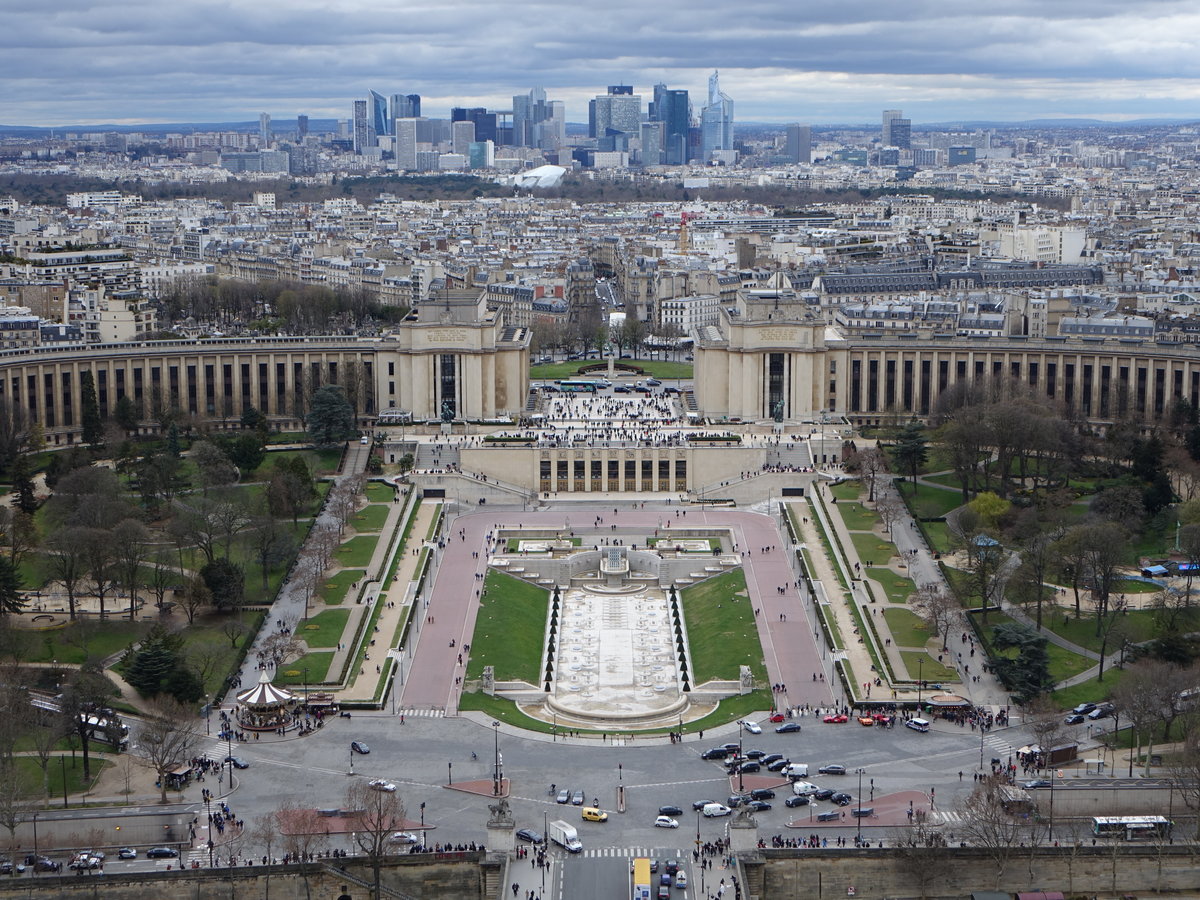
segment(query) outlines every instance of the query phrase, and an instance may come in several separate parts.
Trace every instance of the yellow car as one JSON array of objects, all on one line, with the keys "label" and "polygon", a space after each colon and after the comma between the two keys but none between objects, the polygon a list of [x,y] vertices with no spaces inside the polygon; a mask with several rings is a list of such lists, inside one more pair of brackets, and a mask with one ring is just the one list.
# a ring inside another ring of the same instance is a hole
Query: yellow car
[{"label": "yellow car", "polygon": [[583,807],[581,811],[583,821],[604,822],[608,821],[608,813],[595,807]]},{"label": "yellow car", "polygon": [[874,719],[870,716],[858,716],[858,721],[862,726],[867,727],[873,727],[875,723]]}]

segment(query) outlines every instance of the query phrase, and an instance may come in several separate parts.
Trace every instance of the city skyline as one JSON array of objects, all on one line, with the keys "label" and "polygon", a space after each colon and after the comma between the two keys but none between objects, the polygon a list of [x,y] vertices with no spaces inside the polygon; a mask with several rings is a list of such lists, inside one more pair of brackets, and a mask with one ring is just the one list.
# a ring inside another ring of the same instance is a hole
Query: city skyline
[{"label": "city skyline", "polygon": [[117,9],[84,7],[47,14],[31,9],[9,11],[6,33],[8,92],[0,113],[3,124],[39,126],[254,120],[263,111],[275,118],[347,118],[348,99],[365,96],[369,87],[394,83],[422,96],[428,116],[457,107],[509,108],[513,94],[537,86],[565,102],[567,121],[586,121],[588,100],[607,84],[633,84],[644,96],[659,82],[704,96],[703,86],[714,68],[720,71],[722,88],[738,102],[738,120],[778,124],[799,121],[817,124],[878,121],[880,108],[902,108],[913,123],[970,120],[1200,118],[1200,68],[1187,35],[1197,33],[1200,16],[1194,5],[1168,0],[1138,4],[1065,1],[1050,5],[1014,0],[949,14],[934,1],[903,6],[869,1],[853,9],[823,1],[806,5],[802,17],[782,3],[760,0],[738,7],[736,20],[711,0],[666,0],[648,19],[646,6],[617,0],[600,20],[531,1],[499,7],[470,0],[456,0],[435,9],[385,6],[366,0],[340,7],[336,16],[310,0],[235,10],[192,0],[167,8],[136,0]]}]

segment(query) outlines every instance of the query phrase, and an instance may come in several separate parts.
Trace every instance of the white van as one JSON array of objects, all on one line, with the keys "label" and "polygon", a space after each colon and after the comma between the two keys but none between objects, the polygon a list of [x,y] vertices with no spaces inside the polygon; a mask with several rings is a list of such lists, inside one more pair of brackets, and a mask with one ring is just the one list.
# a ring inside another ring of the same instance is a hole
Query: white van
[{"label": "white van", "polygon": [[906,722],[906,727],[921,732],[928,732],[930,729],[930,725],[929,721],[922,718],[914,718]]},{"label": "white van", "polygon": [[792,784],[793,793],[798,796],[805,796],[813,794],[821,790],[818,786],[810,782],[802,781],[797,781]]},{"label": "white van", "polygon": [[713,802],[705,804],[702,808],[702,814],[706,817],[719,817],[729,815],[732,810],[728,807],[722,804]]},{"label": "white van", "polygon": [[809,769],[808,764],[800,763],[790,763],[781,770],[781,774],[790,778],[807,778]]}]

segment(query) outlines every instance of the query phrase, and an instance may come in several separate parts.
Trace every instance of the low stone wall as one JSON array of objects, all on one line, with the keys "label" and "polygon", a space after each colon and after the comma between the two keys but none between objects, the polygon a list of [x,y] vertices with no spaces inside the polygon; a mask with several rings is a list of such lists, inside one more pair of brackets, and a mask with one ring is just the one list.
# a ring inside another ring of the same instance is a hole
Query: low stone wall
[{"label": "low stone wall", "polygon": [[961,898],[979,890],[1013,892],[1043,890],[1060,891],[1067,895],[1116,895],[1158,891],[1194,892],[1200,888],[1200,845],[1134,845],[1118,842],[1090,845],[1090,839],[1080,848],[1012,848],[1002,870],[994,857],[980,848],[954,848],[939,852],[923,850],[910,853],[894,848],[858,850],[761,850],[757,860],[744,858],[746,876],[759,900],[785,897],[791,900],[827,900],[852,896],[860,900],[907,898]]}]

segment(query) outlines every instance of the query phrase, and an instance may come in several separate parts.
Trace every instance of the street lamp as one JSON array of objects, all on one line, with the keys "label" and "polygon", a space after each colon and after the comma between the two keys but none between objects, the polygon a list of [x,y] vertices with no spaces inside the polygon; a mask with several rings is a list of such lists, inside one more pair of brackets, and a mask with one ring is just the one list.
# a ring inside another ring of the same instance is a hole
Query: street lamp
[{"label": "street lamp", "polygon": [[923,684],[923,656],[918,657],[918,713],[920,712],[921,706],[921,695]]},{"label": "street lamp", "polygon": [[228,767],[228,785],[230,790],[232,790],[232,776],[233,768],[231,743],[232,745],[232,729],[228,725],[226,729],[227,749],[227,754],[226,763]]},{"label": "street lamp", "polygon": [[857,826],[856,839],[856,847],[860,845],[861,841],[861,826],[862,818],[861,793],[862,777],[864,773],[864,768],[859,768],[855,770],[858,777],[857,808],[856,813]]},{"label": "street lamp", "polygon": [[303,688],[304,706],[307,711],[308,705],[308,696],[307,677],[308,667],[302,667],[303,681]]},{"label": "street lamp", "polygon": [[422,834],[425,826],[424,819],[424,815],[426,806],[426,802],[420,802],[420,819]]},{"label": "street lamp", "polygon": [[205,696],[206,732],[206,736],[211,736],[211,706],[212,698],[207,695]]},{"label": "street lamp", "polygon": [[[739,794],[744,793],[744,777],[743,770],[744,762],[739,762],[738,767],[738,788]],[[739,725],[739,740],[738,755],[740,761],[743,755],[742,739],[743,741],[742,726]]]},{"label": "street lamp", "polygon": [[498,745],[498,734],[499,722],[494,720],[492,724],[494,732],[494,767],[493,790],[493,796],[499,796],[501,792],[500,775],[500,767]]}]

